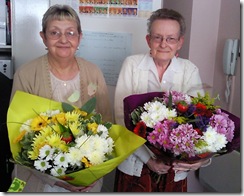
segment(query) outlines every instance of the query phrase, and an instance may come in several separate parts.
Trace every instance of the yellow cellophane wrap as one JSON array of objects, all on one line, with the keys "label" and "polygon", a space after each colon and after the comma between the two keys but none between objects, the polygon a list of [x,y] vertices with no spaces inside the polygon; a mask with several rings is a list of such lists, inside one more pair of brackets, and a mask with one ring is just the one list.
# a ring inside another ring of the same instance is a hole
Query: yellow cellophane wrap
[{"label": "yellow cellophane wrap", "polygon": [[[114,123],[109,132],[110,137],[114,140],[115,147],[114,148],[114,158],[111,159],[101,164],[77,171],[74,172],[61,177],[61,179],[65,179],[68,183],[79,186],[87,186],[99,179],[110,172],[114,169],[124,160],[131,154],[139,147],[145,143],[145,140],[127,129],[123,126],[115,124]],[[21,148],[19,144],[13,142],[19,134],[19,130],[21,126],[25,121],[34,117],[41,112],[45,112],[48,110],[56,110],[58,109],[62,111],[62,107],[61,103],[48,99],[20,91],[16,91],[16,92],[10,104],[7,115],[7,123],[10,146],[14,161],[16,157]]]}]

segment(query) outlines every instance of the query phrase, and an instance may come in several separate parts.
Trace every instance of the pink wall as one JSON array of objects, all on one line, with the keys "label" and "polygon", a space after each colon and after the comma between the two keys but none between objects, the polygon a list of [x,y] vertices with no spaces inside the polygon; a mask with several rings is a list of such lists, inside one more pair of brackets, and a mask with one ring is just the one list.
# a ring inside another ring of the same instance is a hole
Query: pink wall
[{"label": "pink wall", "polygon": [[[174,9],[182,13],[186,20],[187,29],[185,42],[185,46],[182,48],[180,53],[181,57],[189,59],[199,67],[201,76],[204,83],[212,87],[205,89],[213,95],[219,94],[220,100],[215,103],[226,109],[239,117],[240,117],[241,106],[240,85],[240,57],[238,58],[236,71],[236,75],[232,77],[232,90],[229,104],[225,103],[226,76],[223,72],[223,67],[222,63],[223,55],[223,51],[225,40],[229,38],[235,38],[240,40],[240,1],[236,0],[180,0],[162,0],[163,4],[163,7]],[[197,176],[197,172],[190,172],[188,176],[188,192],[205,192],[204,187],[200,184]]]},{"label": "pink wall", "polygon": [[240,58],[238,58],[236,75],[232,79],[232,89],[228,105],[225,101],[226,76],[223,72],[223,65],[222,61],[223,57],[223,51],[225,40],[229,38],[235,38],[240,40],[240,0],[199,0],[192,1],[194,0],[163,0],[162,3],[163,7],[171,8],[177,10],[185,17],[187,28],[184,46],[179,53],[181,57],[189,59],[199,67],[202,80],[210,88],[205,88],[213,96],[220,95],[220,101],[217,101],[216,104],[240,117]]},{"label": "pink wall", "polygon": [[228,1],[230,0],[221,0],[221,5],[220,9],[221,9],[219,20],[218,42],[217,43],[215,65],[214,80],[213,87],[214,93],[220,93],[220,100],[219,104],[224,108],[231,112],[240,117],[241,109],[241,95],[240,76],[241,78],[240,69],[240,56],[238,57],[237,62],[235,76],[232,77],[231,92],[229,104],[225,102],[225,94],[224,94],[226,87],[226,76],[223,72],[222,60],[223,58],[223,51],[225,40],[230,38],[233,39],[239,39],[239,44],[241,43],[240,40],[240,1],[236,0]]}]

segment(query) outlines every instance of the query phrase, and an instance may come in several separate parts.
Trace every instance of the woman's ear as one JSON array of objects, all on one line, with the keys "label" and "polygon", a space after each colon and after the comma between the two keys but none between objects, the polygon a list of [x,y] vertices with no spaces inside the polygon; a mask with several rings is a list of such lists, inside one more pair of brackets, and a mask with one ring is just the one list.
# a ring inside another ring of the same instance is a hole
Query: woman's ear
[{"label": "woman's ear", "polygon": [[83,36],[83,35],[82,31],[79,36],[79,45],[81,41]]},{"label": "woman's ear", "polygon": [[39,31],[41,32],[39,33],[41,38],[42,38],[44,45],[47,47],[46,41],[47,43],[46,38],[46,37],[43,31]]},{"label": "woman's ear", "polygon": [[148,33],[146,36],[146,40],[149,47],[150,48],[151,48],[150,37],[150,35]]},{"label": "woman's ear", "polygon": [[180,50],[182,48],[184,41],[184,36],[181,36],[179,40],[177,50]]}]

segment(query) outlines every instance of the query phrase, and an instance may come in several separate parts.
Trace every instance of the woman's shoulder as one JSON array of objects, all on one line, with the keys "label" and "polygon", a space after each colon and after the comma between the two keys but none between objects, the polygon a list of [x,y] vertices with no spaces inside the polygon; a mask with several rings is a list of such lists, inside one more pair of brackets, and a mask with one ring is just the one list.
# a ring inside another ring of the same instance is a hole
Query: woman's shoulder
[{"label": "woman's shoulder", "polygon": [[184,58],[177,57],[176,60],[178,63],[179,64],[181,65],[179,66],[185,66],[187,68],[197,68],[197,67],[193,62],[188,59],[184,59]]},{"label": "woman's shoulder", "polygon": [[141,61],[146,55],[147,54],[132,54],[134,55],[127,56],[126,59],[127,60]]},{"label": "woman's shoulder", "polygon": [[76,57],[76,59],[78,63],[78,65],[83,67],[95,69],[98,68],[98,64],[97,66],[96,64],[81,57]]},{"label": "woman's shoulder", "polygon": [[40,65],[43,64],[43,60],[45,60],[45,56],[47,55],[42,55],[44,56],[41,56],[31,60],[30,61],[23,64],[19,67],[17,68],[16,72],[32,72],[37,69],[41,69],[42,66]]}]

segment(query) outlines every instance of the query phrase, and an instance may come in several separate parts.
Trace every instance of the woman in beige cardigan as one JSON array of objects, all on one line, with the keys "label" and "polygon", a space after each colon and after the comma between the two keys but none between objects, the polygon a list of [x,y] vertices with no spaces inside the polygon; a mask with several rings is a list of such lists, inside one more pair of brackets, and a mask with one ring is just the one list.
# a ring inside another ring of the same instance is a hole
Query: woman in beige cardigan
[{"label": "woman in beige cardigan", "polygon": [[[20,67],[16,72],[14,76],[11,100],[17,90],[24,91],[28,93],[55,100],[61,102],[68,102],[72,96],[73,97],[72,104],[80,107],[92,97],[96,97],[97,99],[96,111],[102,114],[104,120],[108,121],[112,121],[111,111],[110,106],[107,86],[101,70],[95,65],[82,58],[76,57],[75,54],[82,38],[81,24],[77,13],[70,7],[66,5],[54,5],[47,10],[42,19],[42,29],[40,35],[47,49],[47,54],[44,55]],[[102,185],[102,178],[90,186],[88,187],[76,187],[52,177],[48,178],[46,176],[42,176],[40,172],[33,171],[18,165],[15,165],[13,176],[25,181],[26,185],[23,192],[85,192],[100,192]]]}]

